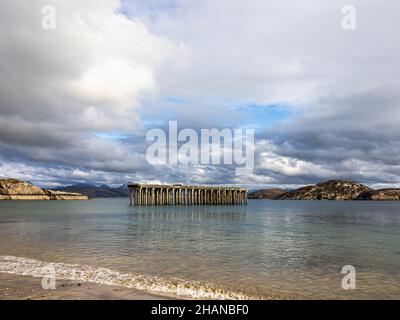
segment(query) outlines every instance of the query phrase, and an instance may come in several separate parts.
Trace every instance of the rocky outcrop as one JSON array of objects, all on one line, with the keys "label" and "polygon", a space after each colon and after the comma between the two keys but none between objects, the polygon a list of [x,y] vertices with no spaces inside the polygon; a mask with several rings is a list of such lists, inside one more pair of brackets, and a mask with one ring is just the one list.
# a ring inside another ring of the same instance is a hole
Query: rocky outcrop
[{"label": "rocky outcrop", "polygon": [[248,196],[249,199],[273,199],[281,195],[286,192],[284,189],[274,188],[270,189],[263,189],[252,192],[249,193]]},{"label": "rocky outcrop", "polygon": [[71,193],[49,190],[38,187],[26,182],[20,180],[14,179],[0,179],[0,200],[88,200],[88,197],[78,193]]},{"label": "rocky outcrop", "polygon": [[351,181],[345,180],[330,180],[328,181],[319,183],[315,185],[303,187],[289,192],[284,193],[276,197],[275,199],[282,200],[356,200],[362,194],[366,194],[375,191],[367,186]]},{"label": "rocky outcrop", "polygon": [[359,195],[356,199],[357,200],[374,200],[387,201],[400,200],[400,189],[381,189],[377,190],[373,190],[364,192]]}]

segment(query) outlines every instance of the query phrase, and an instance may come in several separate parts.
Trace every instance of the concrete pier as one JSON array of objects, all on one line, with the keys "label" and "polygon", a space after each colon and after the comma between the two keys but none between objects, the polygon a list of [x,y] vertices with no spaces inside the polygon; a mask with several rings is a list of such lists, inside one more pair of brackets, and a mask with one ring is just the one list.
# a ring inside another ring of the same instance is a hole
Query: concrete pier
[{"label": "concrete pier", "polygon": [[138,206],[179,205],[247,205],[247,189],[230,187],[208,186],[194,186],[172,185],[158,185],[136,184],[130,184],[128,186],[130,190],[130,204]]}]

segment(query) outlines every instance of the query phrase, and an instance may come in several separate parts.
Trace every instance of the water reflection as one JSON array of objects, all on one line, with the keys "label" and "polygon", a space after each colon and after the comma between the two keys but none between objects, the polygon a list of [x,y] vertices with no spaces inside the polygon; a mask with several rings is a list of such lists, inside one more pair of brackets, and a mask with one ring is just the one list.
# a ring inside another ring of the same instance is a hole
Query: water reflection
[{"label": "water reflection", "polygon": [[180,219],[199,220],[241,220],[246,219],[246,207],[240,206],[165,206],[161,207],[153,206],[144,206],[140,207],[131,207],[131,215],[136,218],[155,220],[163,219],[172,220]]}]

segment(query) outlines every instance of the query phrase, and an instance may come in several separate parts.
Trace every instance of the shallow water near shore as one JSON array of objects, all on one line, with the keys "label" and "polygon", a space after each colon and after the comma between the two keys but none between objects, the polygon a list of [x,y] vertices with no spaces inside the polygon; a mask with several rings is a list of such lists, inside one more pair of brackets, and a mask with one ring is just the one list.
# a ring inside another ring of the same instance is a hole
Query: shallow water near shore
[{"label": "shallow water near shore", "polygon": [[[175,297],[228,299],[233,298],[271,298],[354,299],[365,298],[400,299],[400,202],[372,202],[284,201],[250,200],[248,206],[129,207],[129,199],[99,199],[86,201],[0,201],[0,272],[29,275],[39,277],[43,276],[43,267],[52,262],[58,278],[89,281],[134,288]],[[341,285],[344,275],[341,271],[346,264],[356,268],[356,290],[343,290]]]}]

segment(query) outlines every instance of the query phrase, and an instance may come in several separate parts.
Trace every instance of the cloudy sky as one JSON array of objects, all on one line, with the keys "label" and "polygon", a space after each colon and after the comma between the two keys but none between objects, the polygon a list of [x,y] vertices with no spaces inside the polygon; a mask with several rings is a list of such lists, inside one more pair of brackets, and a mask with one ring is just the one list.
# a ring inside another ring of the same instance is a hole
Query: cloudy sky
[{"label": "cloudy sky", "polygon": [[[82,182],[117,185],[128,182],[195,183],[202,184],[224,183],[245,185],[251,188],[258,186],[288,186],[308,184],[331,178],[348,178],[374,186],[400,186],[400,80],[399,2],[395,0],[332,0],[323,4],[318,0],[228,0],[45,0],[0,0],[0,177],[20,178],[45,186],[54,186]],[[177,120],[179,128],[255,128],[255,171],[247,176],[235,175],[235,166],[154,165],[146,161],[146,132],[152,128],[166,128],[168,120]],[[343,5],[352,5],[356,10],[356,30],[346,30],[342,28]],[[46,30],[42,28],[43,6],[51,4],[56,10],[56,30]]]}]

